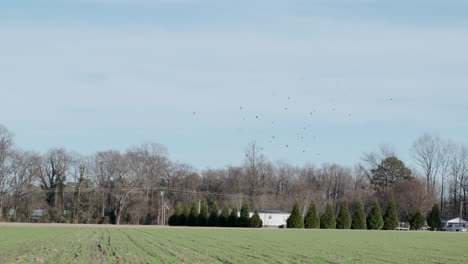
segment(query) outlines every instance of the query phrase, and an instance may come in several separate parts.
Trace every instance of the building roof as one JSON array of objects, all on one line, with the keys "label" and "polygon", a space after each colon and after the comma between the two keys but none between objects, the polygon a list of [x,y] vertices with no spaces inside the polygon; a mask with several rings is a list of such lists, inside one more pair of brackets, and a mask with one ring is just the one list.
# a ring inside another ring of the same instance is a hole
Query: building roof
[{"label": "building roof", "polygon": [[263,213],[276,214],[289,214],[289,212],[287,212],[279,210],[260,210],[259,213]]},{"label": "building roof", "polygon": [[[447,222],[451,220],[459,218],[460,217],[442,217],[441,220],[443,222]],[[462,220],[468,221],[468,217],[465,217],[461,219],[464,219]]]}]

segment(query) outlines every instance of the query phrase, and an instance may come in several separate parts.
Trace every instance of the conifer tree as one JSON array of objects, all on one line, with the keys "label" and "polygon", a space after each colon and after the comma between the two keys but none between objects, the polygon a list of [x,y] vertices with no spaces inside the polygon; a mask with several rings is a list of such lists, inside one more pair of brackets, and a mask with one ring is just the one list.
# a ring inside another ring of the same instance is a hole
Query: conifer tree
[{"label": "conifer tree", "polygon": [[335,217],[333,205],[330,203],[328,203],[325,211],[321,218],[320,222],[322,230],[323,229],[335,229],[336,227],[336,219]]},{"label": "conifer tree", "polygon": [[338,215],[337,218],[337,229],[349,229],[351,228],[352,220],[351,213],[350,213],[347,201],[343,201],[340,206],[340,210]]},{"label": "conifer tree", "polygon": [[430,213],[428,214],[427,219],[427,223],[431,228],[432,231],[441,230],[442,228],[442,223],[441,221],[439,208],[438,204],[434,204],[434,205]]},{"label": "conifer tree", "polygon": [[238,222],[238,226],[241,227],[249,227],[250,223],[250,218],[249,205],[247,200],[245,199],[243,202],[240,213],[240,217]]},{"label": "conifer tree", "polygon": [[355,212],[354,213],[352,224],[352,229],[367,229],[366,216],[364,209],[363,203],[361,202],[359,202],[358,207],[357,207]]},{"label": "conifer tree", "polygon": [[173,215],[170,216],[168,220],[168,224],[171,226],[175,226],[179,225],[179,220],[183,213],[183,209],[180,203],[178,203],[173,214]]},{"label": "conifer tree", "polygon": [[238,214],[238,210],[236,206],[232,209],[228,219],[228,226],[231,227],[237,227],[238,225],[238,218],[239,220]]},{"label": "conifer tree", "polygon": [[177,221],[178,221],[178,225],[181,226],[187,225],[188,215],[189,217],[190,212],[190,208],[186,206],[184,206],[183,209],[183,211],[180,217],[179,217]]},{"label": "conifer tree", "polygon": [[379,230],[383,227],[384,223],[382,215],[380,206],[378,202],[379,201],[375,201],[373,206],[368,216],[367,221],[368,229],[373,230]]},{"label": "conifer tree", "polygon": [[424,219],[419,209],[418,209],[411,218],[410,221],[410,226],[411,230],[420,230],[424,224]]},{"label": "conifer tree", "polygon": [[216,201],[214,201],[210,209],[210,215],[208,221],[208,226],[217,226],[219,215],[219,209],[218,205]]},{"label": "conifer tree", "polygon": [[207,226],[208,222],[209,214],[208,205],[206,201],[204,201],[201,205],[200,212],[197,219],[197,225],[200,226]]},{"label": "conifer tree", "polygon": [[198,213],[198,207],[196,202],[193,202],[191,207],[189,215],[187,219],[187,225],[190,226],[195,226],[197,225]]},{"label": "conifer tree", "polygon": [[384,218],[384,229],[387,230],[394,230],[399,226],[399,222],[397,210],[396,205],[394,201],[391,201],[387,208]]},{"label": "conifer tree", "polygon": [[261,228],[263,224],[263,221],[261,219],[257,209],[254,212],[254,213],[250,219],[250,223],[249,226],[253,228]]},{"label": "conifer tree", "polygon": [[228,226],[229,213],[229,209],[225,206],[222,210],[220,216],[218,217],[218,221],[217,226],[224,227]]},{"label": "conifer tree", "polygon": [[296,201],[294,204],[292,211],[290,215],[287,220],[287,228],[304,228],[304,222],[300,208],[299,203]]},{"label": "conifer tree", "polygon": [[310,204],[308,211],[304,219],[304,227],[310,229],[316,229],[320,228],[320,218],[314,201],[313,200]]}]

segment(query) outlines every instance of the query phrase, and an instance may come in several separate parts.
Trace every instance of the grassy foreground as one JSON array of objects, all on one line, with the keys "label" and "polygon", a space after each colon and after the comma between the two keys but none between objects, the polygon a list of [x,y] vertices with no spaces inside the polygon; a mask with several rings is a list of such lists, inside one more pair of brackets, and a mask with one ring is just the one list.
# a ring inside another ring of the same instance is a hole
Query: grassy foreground
[{"label": "grassy foreground", "polygon": [[363,231],[314,230],[265,230],[154,228],[111,228],[89,227],[0,227],[0,263],[465,263],[468,258],[468,234],[452,233]]}]

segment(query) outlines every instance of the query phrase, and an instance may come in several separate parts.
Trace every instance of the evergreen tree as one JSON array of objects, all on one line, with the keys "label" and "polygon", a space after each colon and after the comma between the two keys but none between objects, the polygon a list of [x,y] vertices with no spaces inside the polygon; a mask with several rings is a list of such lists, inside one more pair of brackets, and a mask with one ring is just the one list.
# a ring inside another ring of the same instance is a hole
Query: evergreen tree
[{"label": "evergreen tree", "polygon": [[204,201],[201,205],[200,212],[197,219],[197,225],[200,226],[206,226],[208,225],[208,221],[209,215],[208,205],[206,201]]},{"label": "evergreen tree", "polygon": [[323,229],[335,229],[336,227],[336,222],[333,205],[330,203],[328,203],[324,214],[322,216],[320,222],[322,230]]},{"label": "evergreen tree", "polygon": [[341,204],[339,213],[337,217],[337,229],[349,229],[351,228],[352,220],[351,213],[350,213],[347,201],[345,201],[341,203]]},{"label": "evergreen tree", "polygon": [[287,220],[287,228],[303,228],[304,226],[304,222],[300,208],[299,203],[296,201],[294,204],[292,211],[290,215]]},{"label": "evergreen tree", "polygon": [[415,212],[415,213],[411,218],[409,224],[410,222],[410,226],[411,230],[420,230],[424,224],[424,219],[419,209]]},{"label": "evergreen tree", "polygon": [[314,201],[312,201],[310,205],[307,213],[304,219],[304,227],[310,229],[316,229],[320,228],[320,218]]},{"label": "evergreen tree", "polygon": [[182,205],[179,203],[178,203],[175,209],[174,214],[170,216],[168,220],[168,224],[171,226],[178,226],[180,222],[180,218],[182,217],[183,211]]},{"label": "evergreen tree", "polygon": [[367,229],[366,219],[366,215],[364,209],[363,203],[361,202],[359,202],[358,206],[355,212],[354,213],[352,224],[352,229]]},{"label": "evergreen tree", "polygon": [[434,205],[431,211],[428,215],[427,218],[427,222],[428,226],[430,226],[432,231],[440,230],[442,229],[442,225],[439,208],[438,204],[434,204]]},{"label": "evergreen tree", "polygon": [[367,223],[368,229],[373,230],[379,230],[383,227],[384,223],[382,215],[380,206],[378,202],[379,201],[375,201],[373,206],[369,214],[367,219]]},{"label": "evergreen tree", "polygon": [[238,214],[238,210],[236,206],[232,209],[228,219],[228,226],[231,227],[237,227],[238,225],[238,218],[239,220]]},{"label": "evergreen tree", "polygon": [[208,226],[217,226],[219,215],[219,209],[218,205],[216,201],[214,201],[211,207],[210,214],[208,221]]},{"label": "evergreen tree", "polygon": [[384,218],[384,229],[387,230],[395,230],[399,225],[398,215],[396,205],[392,200],[387,208]]},{"label": "evergreen tree", "polygon": [[198,207],[196,202],[193,202],[191,207],[190,212],[187,218],[187,225],[190,226],[195,226],[197,225],[198,213]]},{"label": "evergreen tree", "polygon": [[217,226],[224,227],[228,226],[229,213],[229,209],[225,206],[222,210],[220,216],[218,217],[218,221]]},{"label": "evergreen tree", "polygon": [[250,223],[249,226],[253,228],[261,228],[263,224],[263,223],[259,215],[258,210],[255,210],[254,213],[250,219]]},{"label": "evergreen tree", "polygon": [[238,226],[241,227],[249,227],[250,223],[250,219],[249,206],[248,201],[245,199],[243,202],[240,213],[240,217],[238,222]]}]

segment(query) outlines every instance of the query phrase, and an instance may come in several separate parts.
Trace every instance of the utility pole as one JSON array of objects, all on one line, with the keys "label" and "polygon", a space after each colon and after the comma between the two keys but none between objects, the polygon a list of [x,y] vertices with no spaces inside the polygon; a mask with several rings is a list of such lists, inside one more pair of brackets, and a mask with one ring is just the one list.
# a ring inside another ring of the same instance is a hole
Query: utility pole
[{"label": "utility pole", "polygon": [[160,192],[161,198],[161,214],[160,225],[165,225],[165,216],[164,199],[164,191],[162,191]]}]

